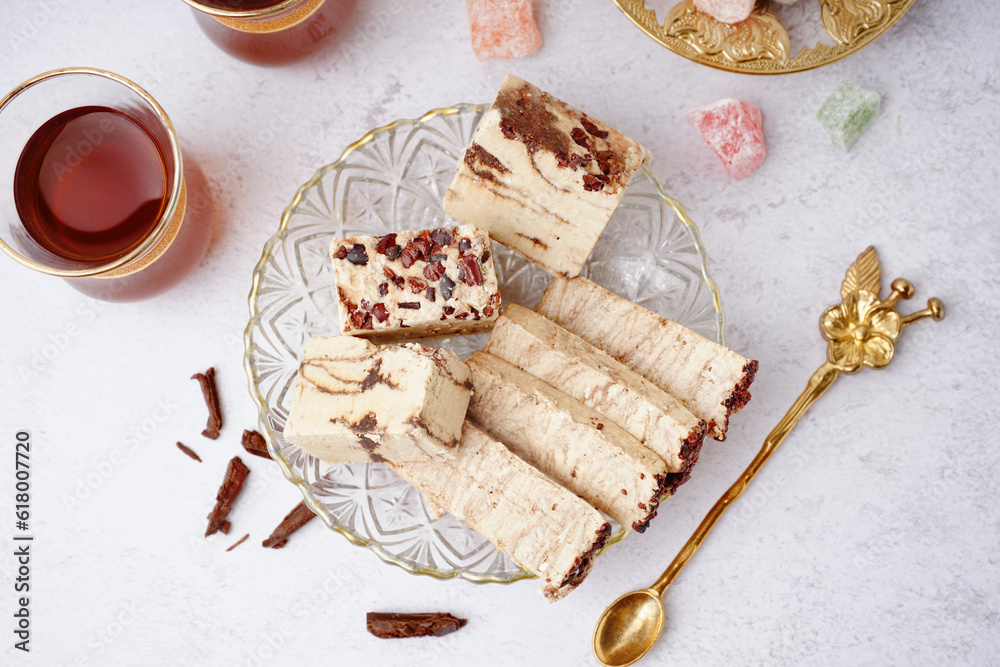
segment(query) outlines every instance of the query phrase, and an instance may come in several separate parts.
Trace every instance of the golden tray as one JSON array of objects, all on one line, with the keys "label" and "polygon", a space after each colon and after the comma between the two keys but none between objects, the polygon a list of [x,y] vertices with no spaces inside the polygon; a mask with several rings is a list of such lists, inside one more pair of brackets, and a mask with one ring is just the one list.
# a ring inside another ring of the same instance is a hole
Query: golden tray
[{"label": "golden tray", "polygon": [[811,69],[832,63],[865,47],[890,28],[916,0],[819,0],[824,27],[835,45],[819,43],[813,48],[803,47],[799,54],[792,58],[789,34],[776,17],[770,0],[759,0],[749,18],[736,24],[724,24],[695,9],[693,0],[684,0],[669,11],[663,25],[658,22],[654,11],[647,8],[644,0],[614,0],[618,7],[638,28],[671,51],[700,64],[727,71],[750,74],[783,74]]}]

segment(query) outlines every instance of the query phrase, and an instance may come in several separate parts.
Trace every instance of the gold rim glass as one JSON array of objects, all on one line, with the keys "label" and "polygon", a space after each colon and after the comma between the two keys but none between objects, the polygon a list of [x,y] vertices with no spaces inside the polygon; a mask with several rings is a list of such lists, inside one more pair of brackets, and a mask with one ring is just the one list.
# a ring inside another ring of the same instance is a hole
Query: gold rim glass
[{"label": "gold rim glass", "polygon": [[[262,19],[276,16],[292,9],[307,0],[284,0],[278,3],[254,9],[227,9],[195,0],[183,0],[186,4],[199,11],[216,17],[246,20]],[[239,3],[230,3],[235,5]]]},{"label": "gold rim glass", "polygon": [[[99,276],[123,267],[146,254],[159,242],[172,222],[181,198],[183,175],[180,145],[175,131],[163,108],[141,87],[120,75],[94,68],[74,67],[49,71],[25,81],[0,100],[0,183],[5,184],[4,194],[0,198],[0,247],[16,261],[37,271],[68,278]],[[67,110],[84,106],[102,106],[122,111],[139,122],[150,132],[164,154],[168,201],[156,224],[143,240],[128,252],[109,262],[97,264],[69,260],[58,256],[41,247],[24,229],[13,199],[14,174],[18,160],[27,141],[45,122]]]}]

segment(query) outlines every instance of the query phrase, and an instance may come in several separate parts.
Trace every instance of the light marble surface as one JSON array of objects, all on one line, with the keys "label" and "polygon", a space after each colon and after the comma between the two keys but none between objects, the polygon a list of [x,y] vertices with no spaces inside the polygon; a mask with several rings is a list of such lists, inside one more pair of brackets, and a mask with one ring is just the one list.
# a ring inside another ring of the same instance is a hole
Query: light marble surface
[{"label": "light marble surface", "polygon": [[[589,665],[592,626],[605,606],[623,592],[650,584],[757,449],[824,357],[818,315],[835,302],[845,268],[870,243],[881,251],[886,278],[907,277],[919,290],[908,311],[939,295],[949,308],[944,323],[923,322],[904,333],[891,368],[842,379],[822,398],[668,591],[665,635],[643,665],[847,665],[998,664],[1000,656],[1000,516],[996,350],[999,234],[997,230],[1000,75],[989,2],[918,2],[889,33],[863,52],[819,71],[760,79],[714,71],[686,62],[641,35],[610,2],[537,1],[545,47],[521,61],[479,63],[472,55],[461,1],[364,0],[347,42],[322,58],[274,71],[233,61],[205,40],[181,0],[155,3],[45,1],[7,4],[0,41],[0,88],[6,90],[38,72],[72,63],[107,68],[139,81],[161,102],[212,181],[223,220],[202,266],[175,290],[147,302],[112,306],[87,299],[60,281],[0,260],[4,289],[0,394],[0,611],[5,665]],[[241,361],[251,271],[296,187],[369,128],[451,103],[488,101],[505,72],[513,71],[628,132],[653,150],[655,170],[701,228],[728,318],[727,343],[761,362],[751,404],[734,419],[727,443],[708,443],[693,477],[645,535],[630,538],[601,558],[582,588],[553,606],[536,595],[536,582],[483,586],[411,576],[313,522],[279,552],[257,546],[300,495],[266,460],[244,457],[254,472],[233,513],[232,535],[201,538],[226,461],[239,451],[240,431],[257,423]],[[755,102],[762,108],[770,154],[758,173],[733,182],[682,116],[688,109],[729,95]],[[19,428],[33,435],[32,653],[13,651],[13,438]],[[823,97],[845,79],[881,92],[882,114],[849,154],[834,150],[813,116]],[[379,641],[363,631],[366,610],[447,610],[470,619],[462,632],[439,640]],[[227,424],[218,442],[200,438],[206,411],[191,372],[216,366]],[[200,466],[174,450],[182,439],[206,459]],[[248,531],[252,539],[229,554],[224,548]]]}]

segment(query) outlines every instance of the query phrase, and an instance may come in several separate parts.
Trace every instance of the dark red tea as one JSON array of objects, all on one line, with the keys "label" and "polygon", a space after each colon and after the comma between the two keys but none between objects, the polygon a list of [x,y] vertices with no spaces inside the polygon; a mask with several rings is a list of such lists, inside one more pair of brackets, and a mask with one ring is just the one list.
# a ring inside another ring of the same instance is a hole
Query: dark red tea
[{"label": "dark red tea", "polygon": [[168,188],[165,157],[156,141],[140,123],[123,112],[108,107],[88,106],[68,110],[49,120],[34,133],[23,149],[15,171],[14,196],[17,209],[25,228],[35,241],[54,254],[69,260],[98,264],[114,260],[134,249],[155,227],[168,201]]},{"label": "dark red tea", "polygon": [[[244,30],[226,24],[199,10],[195,10],[195,18],[204,33],[220,48],[238,59],[258,65],[269,66],[286,65],[333,47],[348,30],[358,0],[323,0],[312,12],[290,25],[276,25],[293,18],[296,11],[308,10],[312,3],[308,0],[304,0],[285,13],[274,17],[244,21]],[[242,11],[257,10],[282,4],[283,0],[199,0],[200,4],[209,8]]]}]

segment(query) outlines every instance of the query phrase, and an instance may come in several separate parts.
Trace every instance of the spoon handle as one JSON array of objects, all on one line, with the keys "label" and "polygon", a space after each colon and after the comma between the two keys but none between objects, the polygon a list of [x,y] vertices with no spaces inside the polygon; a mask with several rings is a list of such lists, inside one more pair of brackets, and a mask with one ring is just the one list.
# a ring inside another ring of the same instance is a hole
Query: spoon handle
[{"label": "spoon handle", "polygon": [[737,480],[715,504],[666,570],[651,588],[661,596],[694,554],[728,506],[739,497],[760,469],[784,440],[792,429],[812,404],[830,388],[840,372],[831,363],[825,362],[813,375],[804,391],[797,399],[782,419],[766,438],[759,452]]}]

